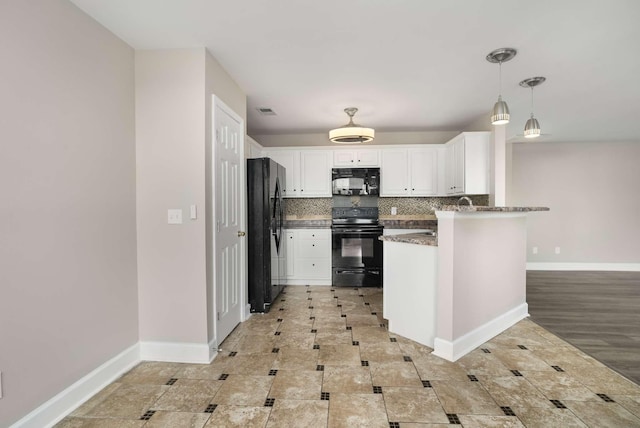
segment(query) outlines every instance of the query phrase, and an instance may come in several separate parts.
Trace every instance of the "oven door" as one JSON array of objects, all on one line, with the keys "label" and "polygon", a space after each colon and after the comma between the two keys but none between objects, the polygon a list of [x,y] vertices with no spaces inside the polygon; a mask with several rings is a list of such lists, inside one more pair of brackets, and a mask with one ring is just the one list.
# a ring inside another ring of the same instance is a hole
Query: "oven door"
[{"label": "oven door", "polygon": [[367,229],[355,227],[332,228],[332,285],[337,286],[382,286],[383,243],[378,239],[382,234],[382,228]]}]

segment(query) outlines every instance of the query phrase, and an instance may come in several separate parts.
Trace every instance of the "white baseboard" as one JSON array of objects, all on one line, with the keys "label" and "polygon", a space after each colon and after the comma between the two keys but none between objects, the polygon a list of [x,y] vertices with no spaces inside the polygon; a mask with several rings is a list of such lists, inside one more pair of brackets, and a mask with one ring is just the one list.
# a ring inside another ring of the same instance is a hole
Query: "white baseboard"
[{"label": "white baseboard", "polygon": [[542,262],[529,262],[525,265],[527,270],[538,271],[640,271],[640,263],[564,263]]},{"label": "white baseboard", "polygon": [[247,320],[252,316],[251,309],[251,305],[249,304],[247,304],[244,309],[244,312],[242,321],[246,321]]},{"label": "white baseboard", "polygon": [[217,344],[215,340],[211,343],[215,346],[212,348],[209,344],[172,342],[140,342],[140,360],[147,361],[154,361],[204,364],[208,364],[213,358],[215,350],[217,350]]},{"label": "white baseboard", "polygon": [[446,360],[454,362],[474,349],[512,326],[519,321],[529,316],[527,303],[523,303],[466,334],[456,339],[452,342],[436,337],[434,341],[434,349],[433,354]]},{"label": "white baseboard", "polygon": [[306,279],[304,280],[287,280],[285,284],[287,285],[294,286],[303,286],[310,285],[314,286],[318,285],[323,286],[331,286],[331,280],[315,279]]},{"label": "white baseboard", "polygon": [[12,428],[36,428],[51,427],[88,399],[139,363],[140,347],[137,343],[103,364],[49,400],[12,425]]}]

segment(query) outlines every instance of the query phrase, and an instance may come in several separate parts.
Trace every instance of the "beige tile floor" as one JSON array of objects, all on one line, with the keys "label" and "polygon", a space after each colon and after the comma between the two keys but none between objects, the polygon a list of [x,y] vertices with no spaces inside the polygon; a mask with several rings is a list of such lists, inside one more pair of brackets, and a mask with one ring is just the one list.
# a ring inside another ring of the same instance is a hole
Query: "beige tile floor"
[{"label": "beige tile floor", "polygon": [[524,320],[454,363],[432,356],[431,349],[386,331],[382,314],[382,290],[362,288],[298,287],[288,286],[268,314],[257,314],[236,328],[221,346],[221,351],[210,365],[143,362],[82,405],[58,424],[58,428],[131,427],[388,427],[443,427],[449,425],[471,427],[640,427],[640,386],[631,382],[529,320]]}]

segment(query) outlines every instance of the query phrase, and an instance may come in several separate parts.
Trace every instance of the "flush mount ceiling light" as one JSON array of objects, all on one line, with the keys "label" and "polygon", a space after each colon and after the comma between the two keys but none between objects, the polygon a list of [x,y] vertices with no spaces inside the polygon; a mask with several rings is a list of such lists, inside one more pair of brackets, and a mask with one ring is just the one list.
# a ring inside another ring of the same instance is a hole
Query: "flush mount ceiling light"
[{"label": "flush mount ceiling light", "polygon": [[340,144],[347,144],[364,143],[372,141],[375,136],[375,131],[371,128],[366,128],[354,123],[352,118],[359,109],[352,107],[350,108],[345,108],[344,111],[349,117],[349,123],[339,128],[334,129],[329,132],[329,137],[332,142]]},{"label": "flush mount ceiling light", "polygon": [[541,131],[539,123],[537,119],[535,119],[533,112],[533,88],[545,82],[546,78],[544,77],[533,77],[524,80],[520,82],[520,86],[527,88],[531,88],[531,117],[527,121],[525,125],[524,132],[524,138],[536,138],[541,135]]},{"label": "flush mount ceiling light", "polygon": [[499,97],[492,110],[491,121],[492,125],[500,125],[509,123],[510,114],[507,104],[502,100],[501,93],[501,64],[510,60],[516,55],[517,51],[511,48],[501,48],[493,51],[486,56],[486,60],[492,63],[498,63],[500,71],[499,74]]}]

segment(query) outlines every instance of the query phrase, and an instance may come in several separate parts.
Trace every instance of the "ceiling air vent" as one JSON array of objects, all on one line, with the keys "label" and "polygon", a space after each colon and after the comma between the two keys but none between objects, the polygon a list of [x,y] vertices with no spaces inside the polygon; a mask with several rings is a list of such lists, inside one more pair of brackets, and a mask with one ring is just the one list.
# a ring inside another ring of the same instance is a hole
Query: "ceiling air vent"
[{"label": "ceiling air vent", "polygon": [[267,116],[274,116],[277,114],[270,108],[263,107],[261,108],[257,108],[258,112],[262,115]]}]

